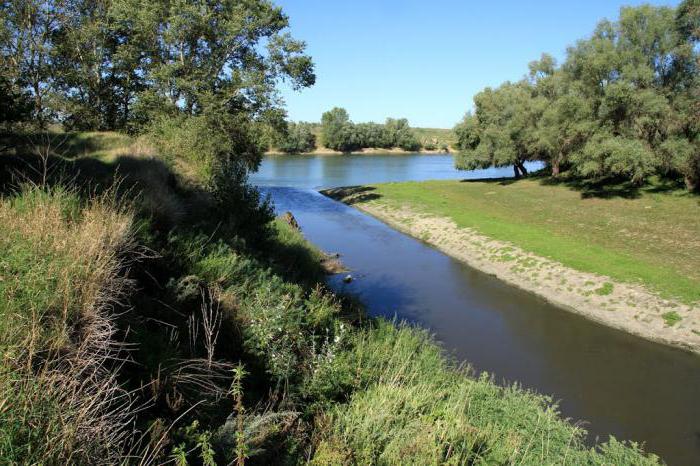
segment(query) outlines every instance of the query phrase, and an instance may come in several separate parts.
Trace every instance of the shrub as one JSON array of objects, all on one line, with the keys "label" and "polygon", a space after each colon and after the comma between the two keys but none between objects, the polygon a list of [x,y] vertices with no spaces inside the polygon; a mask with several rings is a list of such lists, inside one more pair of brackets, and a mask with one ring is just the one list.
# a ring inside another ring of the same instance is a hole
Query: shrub
[{"label": "shrub", "polygon": [[434,140],[427,140],[423,142],[422,148],[425,150],[429,151],[433,151],[437,149],[437,142]]}]

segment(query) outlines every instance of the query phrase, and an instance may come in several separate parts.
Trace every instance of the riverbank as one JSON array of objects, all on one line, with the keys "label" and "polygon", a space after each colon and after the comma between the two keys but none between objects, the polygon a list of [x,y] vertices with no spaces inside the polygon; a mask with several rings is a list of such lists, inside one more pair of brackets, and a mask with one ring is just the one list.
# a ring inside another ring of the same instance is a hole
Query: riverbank
[{"label": "riverbank", "polygon": [[[143,152],[126,136],[123,148],[101,146],[98,138],[89,137],[88,150],[50,157],[57,174],[31,186],[4,185],[0,208],[0,348],[2,352],[0,387],[0,421],[9,427],[0,434],[0,457],[8,463],[167,461],[187,455],[193,463],[205,456],[219,465],[245,460],[255,464],[497,463],[658,464],[657,457],[643,455],[638,445],[611,439],[592,448],[584,444],[585,430],[562,418],[551,398],[513,386],[500,387],[487,375],[478,376],[451,360],[424,330],[367,317],[353,300],[332,294],[323,284],[323,253],[305,241],[290,219],[240,224],[245,212],[232,211],[232,204],[219,205],[206,189],[162,160],[155,147]],[[34,173],[31,155],[0,157],[0,171],[25,169],[28,181]],[[119,157],[98,155],[119,149]]]},{"label": "riverbank", "polygon": [[[311,152],[306,152],[297,155],[342,155],[353,154],[376,155],[391,155],[422,154],[428,155],[445,154],[453,154],[457,152],[454,148],[449,147],[447,151],[439,150],[428,150],[422,149],[415,151],[408,151],[398,148],[392,148],[388,149],[380,148],[368,148],[362,149],[348,153],[344,153],[323,147],[319,147]],[[280,151],[270,150],[265,153],[265,155],[289,155]]]},{"label": "riverbank", "polygon": [[700,353],[700,321],[697,301],[700,290],[697,274],[697,234],[700,229],[694,210],[699,210],[696,198],[671,192],[659,193],[658,188],[605,198],[539,180],[497,181],[440,181],[409,183],[390,183],[374,186],[327,190],[324,194],[352,205],[474,267],[540,296],[557,305],[609,326],[652,340]]}]

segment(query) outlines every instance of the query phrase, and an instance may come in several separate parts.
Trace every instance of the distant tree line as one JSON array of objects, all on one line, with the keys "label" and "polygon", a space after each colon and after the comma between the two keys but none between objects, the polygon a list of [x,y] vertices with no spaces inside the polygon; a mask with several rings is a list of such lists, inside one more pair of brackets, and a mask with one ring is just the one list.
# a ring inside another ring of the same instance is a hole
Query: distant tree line
[{"label": "distant tree line", "polygon": [[676,8],[645,5],[638,7],[622,7],[618,22],[601,21],[589,39],[581,40],[568,49],[565,62],[559,66],[551,56],[546,55],[529,65],[529,74],[519,82],[507,82],[495,89],[487,88],[474,97],[474,109],[455,128],[460,152],[456,160],[457,168],[470,169],[493,166],[514,166],[515,176],[526,175],[525,161],[545,161],[554,177],[562,175],[591,179],[626,179],[639,184],[652,175],[683,179],[689,190],[700,190],[700,44],[700,0],[685,0]]},{"label": "distant tree line", "polygon": [[321,140],[326,148],[343,152],[348,152],[365,148],[392,148],[397,147],[407,151],[415,151],[420,150],[421,144],[413,131],[410,127],[407,119],[396,119],[388,118],[384,124],[372,123],[353,123],[345,109],[336,107],[322,115],[321,124]]},{"label": "distant tree line", "polygon": [[[350,152],[366,148],[378,148],[382,149],[400,148],[407,151],[417,151],[422,148],[428,150],[448,150],[448,144],[439,142],[436,138],[427,138],[422,143],[414,131],[410,126],[407,119],[399,119],[387,118],[384,124],[370,122],[364,123],[353,123],[350,119],[348,112],[342,108],[335,107],[322,115],[321,123],[290,122],[275,135],[271,137],[273,146],[284,153],[301,153],[313,151],[319,142],[326,148],[342,152]],[[320,137],[320,141],[317,140],[317,133]]]},{"label": "distant tree line", "polygon": [[[353,123],[347,111],[343,108],[336,107],[321,115],[321,123],[290,122],[280,133],[274,137],[273,145],[282,152],[293,154],[313,151],[319,142],[329,149],[341,152],[350,152],[362,149],[391,149],[396,147],[408,151],[417,151],[421,149],[434,150],[439,148],[445,151],[449,150],[446,143],[441,144],[435,139],[427,139],[421,142],[415,132],[409,125],[407,119],[387,118],[385,124],[373,123]],[[320,141],[317,141],[316,133],[320,136]]]}]

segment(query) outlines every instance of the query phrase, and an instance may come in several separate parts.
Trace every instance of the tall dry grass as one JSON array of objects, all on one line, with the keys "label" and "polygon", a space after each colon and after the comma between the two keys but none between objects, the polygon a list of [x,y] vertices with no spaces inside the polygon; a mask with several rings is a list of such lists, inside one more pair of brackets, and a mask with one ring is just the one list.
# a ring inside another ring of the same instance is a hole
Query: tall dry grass
[{"label": "tall dry grass", "polygon": [[120,256],[130,248],[131,213],[118,210],[107,195],[83,206],[77,195],[63,189],[45,190],[31,186],[16,197],[0,201],[0,348],[2,352],[0,373],[0,463],[42,463],[51,464],[81,462],[94,463],[118,461],[130,436],[129,424],[133,406],[131,397],[121,389],[115,378],[114,366],[118,365],[113,310],[123,297],[129,283],[120,275]]}]

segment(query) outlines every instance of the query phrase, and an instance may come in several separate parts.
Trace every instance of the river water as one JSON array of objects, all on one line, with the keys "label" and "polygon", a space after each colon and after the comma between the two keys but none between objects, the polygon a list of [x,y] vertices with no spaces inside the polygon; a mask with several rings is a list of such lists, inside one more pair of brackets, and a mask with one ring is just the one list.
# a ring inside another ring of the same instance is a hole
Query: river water
[{"label": "river water", "polygon": [[481,371],[489,371],[500,383],[516,382],[558,399],[563,416],[584,424],[591,441],[613,436],[645,443],[646,449],[659,455],[670,465],[700,464],[700,357],[647,341],[600,325],[556,307],[531,294],[508,285],[455,260],[420,241],[407,236],[354,209],[320,195],[317,189],[393,181],[495,177],[512,176],[512,169],[494,169],[465,172],[455,171],[451,155],[408,155],[296,156],[268,156],[250,180],[272,195],[277,212],[292,211],[307,238],[327,252],[338,252],[356,280],[346,285],[338,275],[328,279],[334,289],[355,294],[365,303],[370,314],[408,320],[430,329],[452,355]]}]

